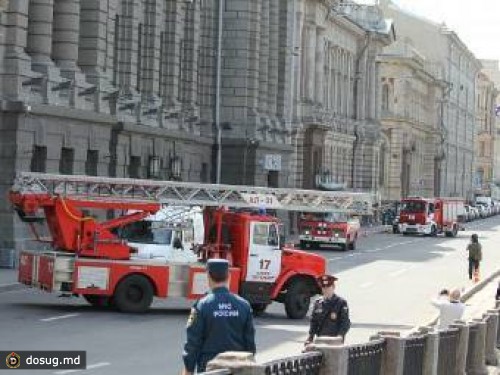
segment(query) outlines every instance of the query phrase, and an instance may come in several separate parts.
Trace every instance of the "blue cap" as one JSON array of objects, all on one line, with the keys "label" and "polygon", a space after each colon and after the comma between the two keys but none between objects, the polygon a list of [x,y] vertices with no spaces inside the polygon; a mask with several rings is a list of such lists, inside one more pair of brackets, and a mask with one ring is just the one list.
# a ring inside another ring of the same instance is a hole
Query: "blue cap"
[{"label": "blue cap", "polygon": [[227,260],[223,259],[209,259],[207,262],[207,270],[210,274],[219,275],[223,276],[228,274],[229,267],[229,263]]}]

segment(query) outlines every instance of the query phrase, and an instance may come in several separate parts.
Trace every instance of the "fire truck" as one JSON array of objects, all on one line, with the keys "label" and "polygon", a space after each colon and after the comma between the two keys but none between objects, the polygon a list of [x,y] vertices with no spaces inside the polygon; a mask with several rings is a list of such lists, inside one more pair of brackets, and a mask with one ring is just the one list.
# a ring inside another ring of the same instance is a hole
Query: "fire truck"
[{"label": "fire truck", "polygon": [[455,237],[460,229],[459,216],[463,215],[465,211],[465,203],[463,199],[459,198],[427,198],[414,197],[401,200],[399,223],[399,230],[403,235],[416,234],[420,234],[430,236],[435,236],[440,233],[444,233],[448,237]]},{"label": "fire truck", "polygon": [[[360,223],[358,218],[354,217],[350,217],[346,214],[342,213],[307,213],[302,216],[299,223],[300,237],[300,242],[301,248],[318,248],[324,245],[338,247],[342,250],[355,250],[360,228]],[[366,194],[367,203],[367,207],[370,207],[369,202],[369,196]]]},{"label": "fire truck", "polygon": [[[205,262],[211,258],[226,258],[230,264],[230,290],[239,294],[250,302],[257,313],[263,312],[272,301],[283,302],[288,318],[302,319],[307,313],[312,295],[320,293],[315,278],[325,272],[326,264],[324,257],[285,246],[278,219],[263,212],[264,209],[309,212],[360,212],[356,195],[304,190],[206,184],[82,176],[57,175],[25,172],[17,175],[9,197],[21,220],[28,224],[36,239],[49,247],[44,250],[25,250],[20,253],[19,281],[24,284],[50,292],[61,292],[84,297],[91,305],[116,307],[119,311],[137,313],[147,311],[154,298],[181,297],[191,300],[203,296],[208,290]],[[203,207],[204,243],[195,249],[198,262],[182,262],[159,258],[138,257],[136,248],[118,230],[154,215],[165,205],[193,207]],[[49,236],[43,236],[40,231],[41,222],[46,226]],[[88,215],[89,210],[107,215],[101,221],[98,214]]]}]

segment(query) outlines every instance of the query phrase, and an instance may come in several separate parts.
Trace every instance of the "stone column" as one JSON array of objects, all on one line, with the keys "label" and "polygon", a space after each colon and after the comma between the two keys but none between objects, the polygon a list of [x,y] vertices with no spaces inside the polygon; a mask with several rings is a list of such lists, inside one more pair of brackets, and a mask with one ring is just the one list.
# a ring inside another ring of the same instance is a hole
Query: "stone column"
[{"label": "stone column", "polygon": [[185,27],[185,35],[183,55],[183,70],[182,74],[183,78],[183,111],[186,117],[190,118],[191,123],[197,119],[199,115],[199,110],[197,102],[198,84],[198,66],[200,39],[200,2],[196,1],[187,5]]},{"label": "stone column", "polygon": [[324,83],[325,75],[324,77],[325,54],[325,28],[321,27],[317,27],[316,34],[316,49],[315,53],[316,57],[315,66],[315,72],[314,76],[315,82],[315,93],[314,97],[316,103],[323,105],[324,99]]},{"label": "stone column", "polygon": [[499,321],[499,310],[489,310],[486,316],[487,329],[486,336],[486,363],[491,366],[498,366],[498,360],[496,350],[496,346],[497,336]]},{"label": "stone column", "polygon": [[315,65],[316,43],[316,39],[317,35],[316,30],[316,26],[311,23],[307,23],[305,31],[306,31],[306,50],[304,51],[306,55],[306,70],[304,76],[305,97],[307,101],[313,102],[315,98]]},{"label": "stone column", "polygon": [[349,356],[348,347],[343,345],[340,339],[335,337],[317,337],[312,345],[308,346],[307,351],[318,351],[322,353],[323,357],[322,365],[320,371],[320,375],[348,375],[348,368]]},{"label": "stone column", "polygon": [[117,27],[116,23],[117,19],[116,13],[118,0],[100,1],[102,0],[80,0],[80,21],[79,40],[78,65],[84,73],[88,82],[95,85],[96,89],[94,93],[94,110],[98,112],[109,113],[114,113],[116,110],[116,100],[117,88],[113,86],[112,81],[118,82],[118,72],[119,68],[117,51],[120,43],[124,43],[116,32]]},{"label": "stone column", "polygon": [[55,0],[52,48],[52,55],[57,65],[61,71],[61,76],[72,81],[72,86],[69,99],[69,104],[74,107],[85,108],[84,98],[79,95],[80,90],[88,89],[89,85],[85,82],[85,78],[77,65],[78,57],[80,26],[80,0]]},{"label": "stone column", "polygon": [[141,86],[142,90],[142,104],[141,108],[143,117],[140,118],[142,122],[152,126],[159,126],[158,121],[158,114],[161,110],[161,105],[159,97],[160,69],[160,55],[162,51],[161,46],[161,33],[164,25],[162,24],[163,14],[163,4],[166,2],[159,0],[147,0],[145,3],[143,32],[144,36],[143,41],[144,46],[143,50]]},{"label": "stone column", "polygon": [[270,42],[270,28],[269,30],[270,22],[269,13],[271,0],[264,0],[262,3],[262,7],[260,19],[260,34],[259,57],[259,104],[258,109],[260,114],[263,115],[268,114],[269,94],[268,88],[269,78],[269,64]]},{"label": "stone column", "polygon": [[166,94],[164,98],[164,104],[167,111],[172,112],[180,112],[180,106],[179,100],[180,94],[180,81],[181,73],[180,69],[181,49],[181,41],[183,37],[185,20],[183,14],[183,8],[185,5],[180,1],[168,1],[166,4],[167,18],[166,22],[167,24],[165,38],[165,51],[169,51],[164,56],[164,66],[162,70],[164,77],[164,90]]},{"label": "stone column", "polygon": [[293,118],[298,119],[301,115],[302,112],[300,103],[304,94],[303,87],[304,63],[305,60],[304,55],[306,51],[305,49],[304,36],[305,31],[304,18],[304,7],[305,5],[303,0],[298,0],[296,4],[297,6],[296,13],[294,14],[295,20],[295,39],[292,43],[292,54],[297,54],[297,56],[291,56],[294,61],[293,73],[294,75],[293,98]]},{"label": "stone column", "polygon": [[55,66],[51,58],[52,52],[53,20],[54,4],[54,0],[30,0],[29,8],[28,39],[27,51],[32,57],[32,69],[37,72],[43,74],[43,80],[40,86],[43,102],[49,104],[59,104],[59,95],[52,90],[63,81],[58,70]]},{"label": "stone column", "polygon": [[5,46],[3,70],[0,74],[2,77],[2,95],[13,100],[25,100],[29,98],[30,94],[30,86],[23,86],[23,82],[28,81],[35,76],[31,69],[31,58],[25,52],[27,45],[27,34],[28,16],[29,0],[8,1],[8,6],[5,12],[5,37],[4,42]]},{"label": "stone column", "polygon": [[480,320],[474,319],[474,320],[470,327],[469,345],[467,359],[466,369],[467,375],[487,375],[488,373],[485,362],[485,352],[486,330],[486,323]]},{"label": "stone column", "polygon": [[277,98],[278,94],[279,66],[280,42],[279,43],[280,31],[279,0],[269,0],[269,49],[268,72],[268,112],[272,119],[277,115]]},{"label": "stone column", "polygon": [[456,356],[456,373],[453,375],[466,375],[466,363],[468,350],[469,334],[469,327],[466,323],[462,322],[458,323],[458,322],[450,326],[450,328],[458,329],[458,342]]},{"label": "stone column", "polygon": [[439,344],[439,333],[431,330],[429,327],[420,327],[419,332],[426,335],[426,340],[424,352],[423,375],[437,375],[438,364]]},{"label": "stone column", "polygon": [[404,365],[405,338],[397,337],[390,335],[383,335],[382,333],[381,338],[385,339],[386,343],[386,347],[383,353],[382,364],[382,373],[385,375],[403,375]]}]

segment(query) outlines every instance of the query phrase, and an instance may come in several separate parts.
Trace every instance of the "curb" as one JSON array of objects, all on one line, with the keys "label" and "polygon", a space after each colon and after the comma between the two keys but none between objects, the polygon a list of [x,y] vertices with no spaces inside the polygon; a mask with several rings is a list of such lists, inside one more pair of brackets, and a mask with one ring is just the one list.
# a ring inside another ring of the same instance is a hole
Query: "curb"
[{"label": "curb", "polygon": [[[498,269],[482,280],[475,285],[471,287],[462,295],[461,300],[464,303],[481,290],[494,279],[500,276],[500,269]],[[415,326],[414,330],[419,328],[417,327],[424,327],[434,325],[436,324],[439,318],[438,312],[435,317],[431,321]]]}]

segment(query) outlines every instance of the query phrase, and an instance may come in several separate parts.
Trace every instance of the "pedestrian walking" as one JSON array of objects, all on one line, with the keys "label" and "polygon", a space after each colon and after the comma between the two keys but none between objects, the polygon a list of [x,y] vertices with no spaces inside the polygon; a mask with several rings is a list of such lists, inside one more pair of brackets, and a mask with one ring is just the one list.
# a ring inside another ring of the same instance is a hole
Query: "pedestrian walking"
[{"label": "pedestrian walking", "polygon": [[482,259],[482,247],[478,240],[477,234],[472,234],[471,238],[471,242],[467,246],[469,266],[468,269],[469,279],[472,280],[475,273],[477,274],[479,273],[480,263]]},{"label": "pedestrian walking", "polygon": [[439,310],[439,316],[438,327],[441,329],[446,329],[457,320],[461,319],[464,313],[465,309],[465,304],[460,301],[461,293],[459,289],[455,289],[448,295],[446,290],[441,291],[439,297],[431,301],[432,305]]},{"label": "pedestrian walking", "polygon": [[199,373],[205,371],[207,363],[221,353],[228,351],[235,351],[256,352],[255,337],[255,330],[253,322],[252,310],[248,302],[242,298],[230,292],[227,285],[229,272],[229,265],[227,260],[219,259],[210,259],[207,263],[207,269],[210,292],[196,303],[192,309],[187,324],[187,340],[184,347],[183,357],[184,363],[184,375],[192,375],[196,369]]},{"label": "pedestrian walking", "polygon": [[338,279],[332,275],[324,275],[316,279],[322,290],[322,296],[315,303],[313,307],[308,338],[305,343],[306,346],[311,343],[316,336],[320,336],[341,337],[343,341],[350,328],[350,322],[348,305],[346,300],[335,294],[335,283]]}]

